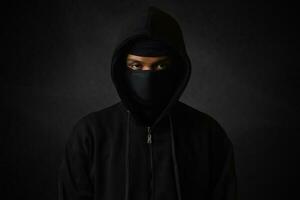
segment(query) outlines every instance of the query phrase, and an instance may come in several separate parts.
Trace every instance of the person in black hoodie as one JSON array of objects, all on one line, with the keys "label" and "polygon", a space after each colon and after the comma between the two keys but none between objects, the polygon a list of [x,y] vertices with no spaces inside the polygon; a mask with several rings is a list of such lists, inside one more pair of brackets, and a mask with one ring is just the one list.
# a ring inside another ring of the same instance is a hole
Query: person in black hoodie
[{"label": "person in black hoodie", "polygon": [[167,13],[156,7],[150,5],[147,10],[136,16],[121,30],[111,61],[111,77],[121,101],[103,109],[88,114],[80,119],[74,126],[65,146],[65,151],[58,172],[58,200],[188,200],[237,200],[237,181],[235,166],[233,144],[220,124],[212,117],[178,100],[190,79],[191,71],[191,63],[186,51],[183,35],[179,25],[175,19]]}]

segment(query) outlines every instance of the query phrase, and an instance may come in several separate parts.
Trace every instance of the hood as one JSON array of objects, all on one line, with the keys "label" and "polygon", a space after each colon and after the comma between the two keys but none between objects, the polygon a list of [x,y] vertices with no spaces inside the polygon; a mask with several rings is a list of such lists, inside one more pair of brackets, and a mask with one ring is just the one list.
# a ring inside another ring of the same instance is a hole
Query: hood
[{"label": "hood", "polygon": [[153,126],[165,115],[169,112],[170,108],[178,101],[184,90],[190,78],[191,70],[191,63],[186,51],[183,35],[180,27],[176,20],[173,17],[154,6],[150,6],[140,10],[136,13],[132,15],[124,22],[122,26],[116,42],[112,57],[111,66],[111,78],[121,100],[121,102],[126,108],[129,111],[134,115],[134,111],[137,109],[132,101],[130,101],[128,97],[128,89],[124,83],[123,79],[123,75],[125,68],[125,58],[128,48],[132,42],[141,37],[149,37],[153,39],[160,40],[168,44],[172,49],[175,52],[176,58],[180,63],[181,77],[176,85],[177,86],[173,94],[152,125]]}]

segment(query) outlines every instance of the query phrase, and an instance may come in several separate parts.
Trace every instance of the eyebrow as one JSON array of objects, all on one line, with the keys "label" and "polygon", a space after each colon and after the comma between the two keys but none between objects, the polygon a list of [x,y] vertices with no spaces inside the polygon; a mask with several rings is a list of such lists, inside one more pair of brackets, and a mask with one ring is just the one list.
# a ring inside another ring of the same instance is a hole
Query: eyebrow
[{"label": "eyebrow", "polygon": [[[140,63],[144,63],[141,61],[137,60],[133,58],[128,58],[127,61],[129,63],[136,63],[134,62]],[[154,64],[165,61],[170,61],[170,58],[166,57],[167,58],[163,58],[155,62],[154,63]]]}]

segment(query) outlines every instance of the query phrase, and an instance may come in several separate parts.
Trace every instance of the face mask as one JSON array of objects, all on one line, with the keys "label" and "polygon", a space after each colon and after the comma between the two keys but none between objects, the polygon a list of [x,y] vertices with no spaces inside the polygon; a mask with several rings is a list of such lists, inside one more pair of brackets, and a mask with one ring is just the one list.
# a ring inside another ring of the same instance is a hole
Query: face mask
[{"label": "face mask", "polygon": [[169,100],[173,93],[175,88],[175,75],[174,71],[170,70],[171,69],[155,71],[151,70],[133,70],[127,69],[125,72],[125,80],[128,86],[130,92],[131,98],[141,105],[148,107],[153,107],[165,104]]}]

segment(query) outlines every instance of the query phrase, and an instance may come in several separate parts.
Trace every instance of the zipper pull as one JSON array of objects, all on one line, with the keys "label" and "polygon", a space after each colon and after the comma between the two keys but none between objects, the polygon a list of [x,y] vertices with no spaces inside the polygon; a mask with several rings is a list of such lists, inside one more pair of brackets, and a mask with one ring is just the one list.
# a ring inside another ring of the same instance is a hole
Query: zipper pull
[{"label": "zipper pull", "polygon": [[152,143],[152,140],[151,135],[152,137],[151,132],[151,128],[149,125],[147,128],[148,133],[147,138],[147,143],[150,144]]}]

